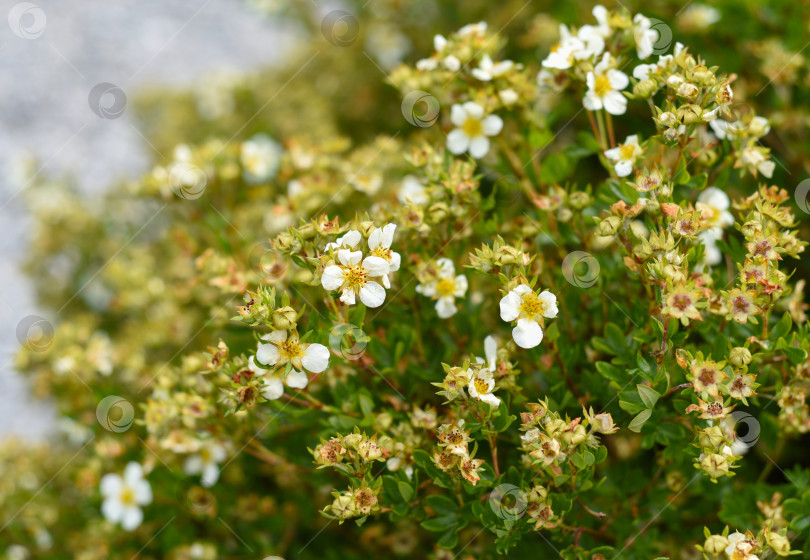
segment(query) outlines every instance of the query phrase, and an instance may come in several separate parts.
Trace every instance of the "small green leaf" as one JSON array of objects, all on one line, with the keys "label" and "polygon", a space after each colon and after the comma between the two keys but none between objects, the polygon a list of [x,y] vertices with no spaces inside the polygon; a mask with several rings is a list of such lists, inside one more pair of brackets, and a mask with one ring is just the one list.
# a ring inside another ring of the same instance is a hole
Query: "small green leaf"
[{"label": "small green leaf", "polygon": [[407,502],[410,501],[413,495],[413,489],[411,485],[403,481],[399,481],[397,485],[399,493],[402,497],[403,500]]},{"label": "small green leaf", "polygon": [[632,431],[636,432],[640,432],[643,426],[650,417],[653,410],[647,409],[638,414],[631,422],[628,427]]},{"label": "small green leaf", "polygon": [[637,389],[642,401],[647,408],[649,409],[653,409],[657,401],[660,397],[660,394],[649,386],[641,384],[637,384]]}]

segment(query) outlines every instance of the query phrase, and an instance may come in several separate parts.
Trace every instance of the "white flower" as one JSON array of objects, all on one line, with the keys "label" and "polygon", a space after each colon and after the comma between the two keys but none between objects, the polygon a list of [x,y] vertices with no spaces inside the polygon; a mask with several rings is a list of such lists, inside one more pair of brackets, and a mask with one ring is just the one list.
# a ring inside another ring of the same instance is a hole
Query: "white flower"
[{"label": "white flower", "polygon": [[757,556],[751,553],[753,546],[746,538],[746,535],[739,532],[736,532],[731,534],[727,537],[729,544],[724,551],[730,560],[758,560]]},{"label": "white flower", "polygon": [[512,330],[513,338],[518,346],[526,349],[536,347],[542,341],[543,333],[540,323],[544,318],[553,318],[557,316],[558,310],[555,296],[547,290],[538,295],[527,284],[521,284],[504,296],[500,301],[500,314],[503,321],[510,322],[517,320],[517,326]]},{"label": "white flower", "polygon": [[268,370],[261,368],[255,364],[255,356],[249,356],[247,368],[259,377],[263,377],[261,388],[262,396],[268,400],[275,400],[280,398],[284,393],[284,384],[293,389],[303,389],[307,387],[309,379],[306,373],[292,368],[283,382],[279,375],[272,375],[264,377]]},{"label": "white flower", "polygon": [[324,345],[316,343],[308,344],[299,342],[299,336],[296,330],[288,332],[284,330],[277,330],[261,337],[268,343],[259,344],[256,354],[256,360],[265,365],[279,367],[291,362],[293,368],[299,371],[303,369],[315,373],[322,373],[328,366],[330,352]]},{"label": "white flower", "polygon": [[614,148],[605,151],[604,154],[607,158],[615,162],[614,166],[617,176],[622,177],[628,176],[632,172],[636,159],[644,152],[639,144],[637,135],[631,135],[626,138],[624,143]]},{"label": "white flower", "polygon": [[459,59],[453,55],[449,55],[443,59],[443,63],[446,68],[452,72],[457,72],[461,67],[461,63]]},{"label": "white flower", "polygon": [[219,478],[220,470],[218,465],[225,460],[227,455],[225,447],[221,444],[213,440],[209,440],[204,442],[198,453],[192,455],[187,458],[184,464],[184,470],[186,474],[191,475],[201,474],[201,484],[205,487],[210,487],[214,485]]},{"label": "white flower", "polygon": [[413,175],[408,175],[403,178],[401,186],[397,194],[398,199],[401,204],[406,204],[423,205],[429,201],[429,197],[423,184]]},{"label": "white flower", "polygon": [[435,52],[439,53],[445,48],[447,44],[447,40],[444,36],[440,34],[435,34],[433,40]]},{"label": "white flower", "polygon": [[583,105],[587,110],[594,111],[604,108],[609,113],[613,115],[623,115],[626,110],[627,100],[621,91],[629,85],[629,79],[626,74],[616,69],[610,68],[610,53],[605,53],[600,63],[596,65],[593,72],[588,72],[586,80],[588,91],[583,100]]},{"label": "white flower", "polygon": [[303,184],[298,179],[293,179],[288,182],[287,189],[287,195],[289,199],[294,199],[301,195],[305,191]]},{"label": "white flower", "polygon": [[385,299],[385,288],[373,279],[385,276],[390,272],[390,263],[383,258],[375,256],[370,256],[363,259],[362,251],[351,251],[347,249],[340,249],[337,253],[339,264],[330,265],[324,269],[321,280],[322,286],[329,291],[341,291],[340,300],[347,305],[352,305],[356,303],[356,295],[360,297],[361,302],[368,307],[375,308],[381,306]]},{"label": "white flower", "polygon": [[436,280],[417,286],[416,291],[424,296],[436,299],[435,308],[439,317],[445,319],[453,316],[457,311],[454,298],[464,297],[468,288],[468,283],[465,275],[455,275],[455,268],[453,262],[445,257],[437,260],[439,269]]},{"label": "white flower", "polygon": [[153,498],[151,486],[143,475],[143,469],[138,463],[130,462],[125,468],[123,477],[117,474],[107,474],[102,477],[100,483],[100,492],[104,499],[101,508],[102,513],[107,520],[113,523],[119,523],[126,531],[131,531],[138,527],[143,521],[143,512],[140,506],[151,504]]},{"label": "white flower", "polygon": [[468,385],[468,392],[472,398],[476,398],[488,404],[493,407],[498,407],[500,404],[500,399],[492,394],[495,384],[492,374],[485,370],[474,373],[468,369],[468,375],[470,379]]},{"label": "white flower", "polygon": [[716,244],[717,240],[722,237],[722,233],[718,234],[717,229],[719,228],[713,228],[703,231],[698,234],[698,239],[704,246],[704,257],[703,264],[714,266],[718,264],[722,261],[722,253]]},{"label": "white flower", "polygon": [[702,214],[703,219],[707,221],[712,228],[723,228],[734,224],[734,219],[732,215],[728,210],[730,203],[728,195],[721,189],[714,187],[709,187],[700,193],[697,199],[697,208]]},{"label": "white flower", "polygon": [[637,54],[640,59],[644,60],[653,54],[655,44],[659,39],[659,31],[651,28],[651,20],[641,14],[636,14],[633,20],[634,24],[633,33],[637,48]]},{"label": "white flower", "polygon": [[742,163],[747,166],[755,176],[757,171],[767,178],[771,178],[775,167],[775,162],[767,158],[765,150],[750,143],[746,148],[743,149],[740,158]]},{"label": "white flower", "polygon": [[457,31],[456,35],[460,37],[482,37],[486,34],[487,28],[487,23],[482,21],[477,23],[467,24]]},{"label": "white flower", "polygon": [[251,139],[242,143],[240,157],[246,179],[251,182],[260,182],[268,180],[275,176],[278,170],[283,149],[280,144],[265,134],[255,134]]},{"label": "white flower", "polygon": [[612,34],[608,19],[608,14],[607,10],[604,6],[598,5],[593,8],[592,12],[599,25],[583,25],[578,31],[577,36],[584,44],[584,48],[574,53],[574,57],[578,59],[597,57],[604,52],[605,42]]},{"label": "white flower", "polygon": [[481,81],[490,81],[495,78],[503,75],[510,71],[514,66],[513,61],[509,60],[500,61],[496,63],[494,63],[489,55],[484,55],[479,63],[478,68],[473,69],[471,72],[474,77]]},{"label": "white flower", "polygon": [[[389,266],[389,273],[397,271],[400,267],[401,261],[401,257],[399,253],[395,252],[390,249],[397,225],[390,223],[381,228],[377,228],[369,234],[368,244],[370,256],[366,260],[369,258],[378,257],[386,261]],[[386,289],[390,288],[390,283],[388,273],[381,276],[383,284]]]},{"label": "white flower", "polygon": [[358,230],[350,230],[342,236],[337,238],[335,242],[327,244],[325,248],[326,252],[332,249],[346,248],[353,249],[360,243],[362,236]]},{"label": "white flower", "polygon": [[503,120],[496,115],[485,115],[483,107],[472,101],[461,104],[456,104],[451,107],[451,122],[457,127],[447,135],[447,147],[450,152],[457,155],[467,152],[476,159],[484,157],[488,153],[490,145],[489,137],[497,135],[503,127]]},{"label": "white flower", "polygon": [[742,124],[738,121],[734,122],[730,122],[720,119],[714,119],[709,121],[709,126],[711,127],[714,134],[720,141],[731,136],[739,135],[743,129]]},{"label": "white flower", "polygon": [[562,70],[570,69],[582,52],[586,49],[585,44],[581,39],[571,34],[566,26],[561,24],[559,28],[560,38],[558,43],[551,48],[551,52],[542,62],[542,67]]},{"label": "white flower", "polygon": [[486,361],[479,357],[475,356],[475,363],[480,364],[486,363],[488,371],[493,372],[497,369],[497,344],[495,339],[492,335],[488,335],[484,340],[484,344]]}]

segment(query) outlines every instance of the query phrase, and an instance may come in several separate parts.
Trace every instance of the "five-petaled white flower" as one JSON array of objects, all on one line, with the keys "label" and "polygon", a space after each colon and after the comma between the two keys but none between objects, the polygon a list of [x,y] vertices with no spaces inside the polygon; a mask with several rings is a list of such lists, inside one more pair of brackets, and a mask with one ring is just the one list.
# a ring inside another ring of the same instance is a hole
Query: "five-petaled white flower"
[{"label": "five-petaled white flower", "polygon": [[658,30],[653,28],[651,20],[641,14],[636,14],[633,20],[634,24],[633,31],[634,37],[636,44],[638,58],[644,60],[654,53],[655,44],[659,39],[660,35]]},{"label": "five-petaled white flower", "polygon": [[240,157],[246,179],[251,182],[260,182],[268,180],[274,177],[278,170],[283,150],[280,144],[265,134],[255,134],[251,139],[242,143]]},{"label": "five-petaled white flower", "polygon": [[498,407],[501,400],[492,393],[495,387],[495,382],[491,372],[487,370],[482,370],[478,372],[473,372],[469,369],[467,373],[469,377],[468,390],[470,397],[479,399],[493,407]]},{"label": "five-petaled white flower", "polygon": [[205,487],[210,487],[214,485],[219,478],[220,470],[218,465],[225,460],[227,453],[224,445],[213,440],[206,440],[202,445],[198,452],[188,457],[184,464],[184,470],[186,474],[191,475],[201,474],[201,484]]},{"label": "five-petaled white flower", "polygon": [[607,112],[613,115],[621,115],[625,113],[628,99],[620,92],[629,85],[629,78],[621,71],[610,67],[610,53],[604,53],[602,60],[595,66],[594,71],[588,73],[586,79],[588,90],[583,100],[584,107],[590,111],[596,111],[604,108]]},{"label": "five-petaled white flower", "polygon": [[262,396],[268,400],[275,400],[280,398],[284,393],[284,385],[294,389],[303,389],[307,387],[309,379],[306,373],[292,368],[282,382],[281,376],[277,374],[265,376],[268,370],[261,368],[255,364],[254,356],[250,356],[248,360],[248,369],[257,376],[263,377],[261,387]]},{"label": "five-petaled white flower", "polygon": [[503,75],[510,71],[514,66],[513,60],[505,60],[494,63],[489,55],[484,55],[479,63],[478,67],[472,70],[471,72],[474,77],[481,81],[490,81],[495,78]]},{"label": "five-petaled white flower", "polygon": [[503,122],[499,115],[485,115],[483,107],[474,102],[470,101],[463,104],[454,104],[451,109],[451,121],[456,128],[447,135],[447,147],[450,152],[457,155],[467,152],[473,157],[477,159],[484,157],[488,153],[490,146],[489,137],[497,135],[502,130]]},{"label": "five-petaled white flower", "polygon": [[125,468],[123,477],[117,474],[110,473],[103,476],[100,482],[100,492],[104,499],[101,508],[102,513],[107,520],[113,523],[120,523],[123,529],[131,531],[138,527],[143,521],[143,512],[140,506],[145,506],[152,502],[153,496],[150,484],[143,476],[143,470],[140,464],[131,461]]},{"label": "five-petaled white flower", "polygon": [[628,176],[632,172],[636,159],[644,152],[639,144],[637,135],[631,135],[626,138],[624,143],[614,148],[605,151],[604,154],[607,158],[615,162],[614,166],[617,176],[622,177]]},{"label": "five-petaled white flower", "polygon": [[734,224],[734,218],[728,210],[730,203],[728,195],[720,189],[715,187],[708,187],[698,197],[696,207],[701,213],[703,219],[709,224],[710,228],[699,233],[698,237],[705,247],[704,262],[711,266],[716,265],[722,261],[722,253],[715,243],[723,237],[723,228]]},{"label": "five-petaled white flower", "polygon": [[417,285],[416,291],[424,296],[436,299],[435,309],[440,318],[445,319],[453,316],[457,311],[454,299],[464,297],[468,288],[468,283],[465,275],[456,275],[453,262],[445,257],[437,260],[439,270],[435,280],[424,284]]},{"label": "five-petaled white flower", "polygon": [[368,307],[373,308],[379,307],[385,300],[385,287],[373,279],[383,277],[388,275],[391,269],[389,262],[378,256],[369,256],[364,259],[361,251],[351,251],[347,249],[339,249],[337,255],[339,264],[330,265],[324,269],[321,280],[322,286],[329,291],[341,291],[340,301],[347,305],[352,305],[356,303],[356,295],[360,297],[361,302]]},{"label": "five-petaled white flower", "polygon": [[557,316],[558,310],[555,295],[546,290],[538,294],[525,284],[521,284],[512,290],[500,300],[500,312],[502,320],[509,322],[517,320],[517,325],[512,332],[513,338],[518,346],[526,349],[536,347],[542,341],[543,331],[540,323],[546,318],[553,318]]},{"label": "five-petaled white flower", "polygon": [[293,368],[299,371],[303,369],[315,373],[322,373],[328,366],[330,352],[324,345],[317,343],[308,344],[299,342],[299,336],[296,330],[288,332],[284,330],[277,330],[261,337],[267,343],[259,344],[256,354],[256,360],[265,365],[279,367],[291,363]]},{"label": "five-petaled white flower", "polygon": [[370,257],[379,257],[388,263],[389,269],[387,273],[381,276],[383,286],[387,289],[391,288],[388,273],[396,271],[400,268],[401,260],[400,254],[391,250],[394,234],[397,226],[390,222],[383,227],[374,229],[369,236],[368,243]]}]

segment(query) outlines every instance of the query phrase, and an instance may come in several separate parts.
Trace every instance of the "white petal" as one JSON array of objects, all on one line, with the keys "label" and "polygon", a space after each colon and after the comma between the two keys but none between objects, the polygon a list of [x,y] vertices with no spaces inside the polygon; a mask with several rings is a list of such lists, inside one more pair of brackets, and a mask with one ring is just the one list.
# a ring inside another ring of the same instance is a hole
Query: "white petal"
[{"label": "white petal", "polygon": [[348,289],[342,291],[340,298],[339,297],[340,301],[347,305],[354,305],[356,302],[356,297],[354,292]]},{"label": "white petal", "polygon": [[605,157],[613,161],[618,161],[621,157],[621,149],[618,147],[609,149],[604,152]]},{"label": "white petal", "polygon": [[326,290],[333,291],[338,289],[343,285],[344,279],[344,273],[342,268],[336,265],[332,265],[324,269],[321,281],[322,285]]},{"label": "white petal", "polygon": [[346,249],[342,249],[338,251],[338,258],[341,263],[345,266],[349,266],[358,264],[362,259],[362,251],[350,251]]},{"label": "white petal", "polygon": [[462,126],[467,118],[467,114],[462,105],[456,104],[451,107],[451,120],[452,124],[458,127]]},{"label": "white petal", "polygon": [[382,236],[383,232],[380,228],[376,228],[369,236],[368,243],[369,249],[373,250],[380,246],[382,240]]},{"label": "white petal", "polygon": [[484,115],[484,110],[482,106],[472,101],[467,101],[469,102],[464,103],[464,109],[467,116],[476,119],[481,120]]},{"label": "white petal", "polygon": [[456,297],[462,297],[466,294],[468,287],[468,281],[464,275],[457,275],[454,280],[455,286],[453,295]]},{"label": "white petal", "polygon": [[123,479],[117,474],[110,473],[103,476],[100,482],[100,494],[105,497],[118,495],[123,485]]},{"label": "white petal", "polygon": [[183,469],[186,474],[190,475],[194,475],[198,474],[203,471],[204,465],[203,461],[200,455],[195,454],[188,457],[184,463]]},{"label": "white petal", "polygon": [[486,403],[495,408],[499,407],[500,403],[500,399],[491,393],[487,394],[479,397],[481,401]]},{"label": "white petal", "polygon": [[519,347],[527,349],[536,347],[542,341],[543,335],[543,331],[539,324],[535,321],[523,318],[519,320],[516,327],[512,331],[514,341]]},{"label": "white petal", "polygon": [[269,400],[275,400],[281,397],[284,392],[284,387],[282,381],[279,379],[274,377],[272,378],[267,378],[262,389],[262,395]]},{"label": "white petal", "polygon": [[140,479],[137,483],[133,484],[133,490],[136,502],[141,505],[147,505],[152,502],[153,496],[151,485],[144,479]]},{"label": "white petal", "polygon": [[390,267],[390,271],[393,272],[399,270],[401,263],[401,255],[396,252],[392,252],[391,255]]},{"label": "white petal", "polygon": [[371,308],[376,308],[383,304],[385,297],[385,290],[382,285],[373,281],[368,281],[361,289],[359,295],[363,304]]},{"label": "white petal", "polygon": [[621,115],[626,112],[627,98],[617,91],[608,92],[603,98],[602,102],[606,111],[613,115]]},{"label": "white petal", "polygon": [[457,311],[457,309],[454,302],[454,298],[447,296],[438,299],[435,306],[437,313],[440,318],[445,319],[452,317]]},{"label": "white petal", "polygon": [[416,291],[421,294],[427,297],[434,297],[436,294],[436,286],[437,286],[436,282],[431,282],[427,284],[421,284],[416,287]]},{"label": "white petal", "polygon": [[143,520],[143,511],[138,507],[134,506],[125,508],[123,514],[121,521],[121,527],[130,532],[140,526]]},{"label": "white petal", "polygon": [[101,511],[104,517],[109,521],[113,523],[119,523],[124,513],[124,508],[117,497],[111,497],[104,500],[101,507]]},{"label": "white petal", "polygon": [[490,147],[490,142],[488,138],[484,136],[479,136],[470,140],[469,152],[472,157],[479,159],[487,155]]},{"label": "white petal", "polygon": [[617,176],[621,177],[625,177],[631,174],[632,170],[633,170],[634,162],[629,160],[623,160],[616,163],[615,169]]},{"label": "white petal", "polygon": [[383,258],[375,256],[368,256],[363,261],[363,267],[371,277],[376,277],[386,275],[390,272],[390,265],[388,261]]},{"label": "white petal", "polygon": [[256,353],[256,359],[262,364],[271,366],[276,364],[279,359],[279,352],[277,347],[273,344],[260,344]]},{"label": "white petal", "polygon": [[588,91],[583,99],[583,105],[586,110],[592,111],[596,111],[602,109],[602,102],[601,98],[597,96],[594,92]]},{"label": "white petal", "polygon": [[213,486],[217,481],[219,477],[220,471],[219,467],[214,463],[209,463],[205,468],[202,474],[201,481],[202,486],[207,488]]},{"label": "white petal", "polygon": [[557,300],[556,296],[550,292],[546,290],[539,294],[538,298],[543,304],[543,316],[547,318],[552,318],[556,317],[558,313]]},{"label": "white petal", "polygon": [[500,315],[503,321],[508,322],[514,321],[520,314],[521,297],[513,289],[500,300]]},{"label": "white petal", "polygon": [[625,88],[629,85],[629,79],[626,74],[616,69],[612,69],[607,71],[607,76],[610,82],[612,89],[617,90],[621,90]]},{"label": "white petal", "polygon": [[276,343],[280,343],[286,340],[288,335],[287,330],[276,330],[262,336],[261,339],[267,341]]},{"label": "white petal", "polygon": [[393,238],[397,227],[397,225],[392,223],[387,223],[382,229],[383,236],[382,241],[383,247],[390,248],[393,242]]},{"label": "white petal", "polygon": [[488,115],[482,122],[483,130],[484,134],[488,136],[492,136],[496,135],[500,133],[503,127],[503,121],[500,116],[494,115]]},{"label": "white petal", "polygon": [[455,275],[455,268],[454,264],[452,260],[448,258],[439,258],[436,262],[439,269],[439,275],[442,277],[449,277]]},{"label": "white petal", "polygon": [[497,357],[497,345],[495,339],[491,334],[484,339],[485,354],[489,370],[494,371],[496,365]]},{"label": "white petal", "polygon": [[340,238],[337,240],[340,246],[345,247],[354,248],[361,241],[362,237],[359,231],[355,230],[350,230]]},{"label": "white petal", "polygon": [[330,351],[323,344],[314,343],[309,345],[304,351],[304,355],[302,359],[302,364],[305,369],[314,373],[319,373],[325,370],[328,366]]},{"label": "white petal", "polygon": [[454,129],[447,135],[447,149],[452,153],[458,155],[463,153],[469,148],[469,139],[462,129]]},{"label": "white petal", "polygon": [[132,485],[138,482],[143,479],[143,469],[141,465],[135,462],[129,462],[125,468],[123,479],[127,484]]},{"label": "white petal", "polygon": [[291,388],[299,389],[303,389],[307,387],[308,383],[308,376],[304,372],[293,370],[291,370],[286,379],[287,386]]}]

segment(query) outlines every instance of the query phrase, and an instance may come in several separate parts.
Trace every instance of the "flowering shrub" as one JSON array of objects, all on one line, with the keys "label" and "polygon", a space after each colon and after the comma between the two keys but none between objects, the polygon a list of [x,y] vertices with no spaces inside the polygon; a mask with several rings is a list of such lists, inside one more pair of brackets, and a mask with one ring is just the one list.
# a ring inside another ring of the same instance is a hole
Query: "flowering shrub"
[{"label": "flowering shrub", "polygon": [[[429,557],[439,559],[517,557],[613,558],[698,557],[746,560],[803,553],[810,524],[810,471],[787,460],[787,449],[810,429],[807,404],[810,336],[795,266],[805,249],[788,191],[772,181],[776,164],[760,141],[769,133],[769,121],[738,105],[734,77],[682,43],[664,44],[656,19],[597,6],[582,26],[560,25],[558,43],[509,61],[501,56],[507,42],[483,21],[434,38],[431,53],[389,72],[406,125],[396,133],[351,141],[315,107],[298,117],[322,123],[316,131],[295,130],[282,114],[238,141],[218,138],[173,147],[172,157],[124,192],[115,190],[103,204],[119,221],[93,214],[72,195],[44,184],[32,194],[43,222],[63,225],[67,236],[39,235],[30,269],[50,281],[44,294],[68,313],[47,345],[28,338],[17,362],[40,394],[53,395],[76,451],[65,452],[61,465],[43,465],[36,481],[55,480],[46,516],[26,506],[15,485],[2,492],[23,507],[4,526],[42,558],[53,548],[79,558],[133,557],[209,558],[275,554],[291,558]],[[15,444],[8,444],[2,470],[17,468],[30,458]],[[47,272],[74,250],[68,284]]]}]

